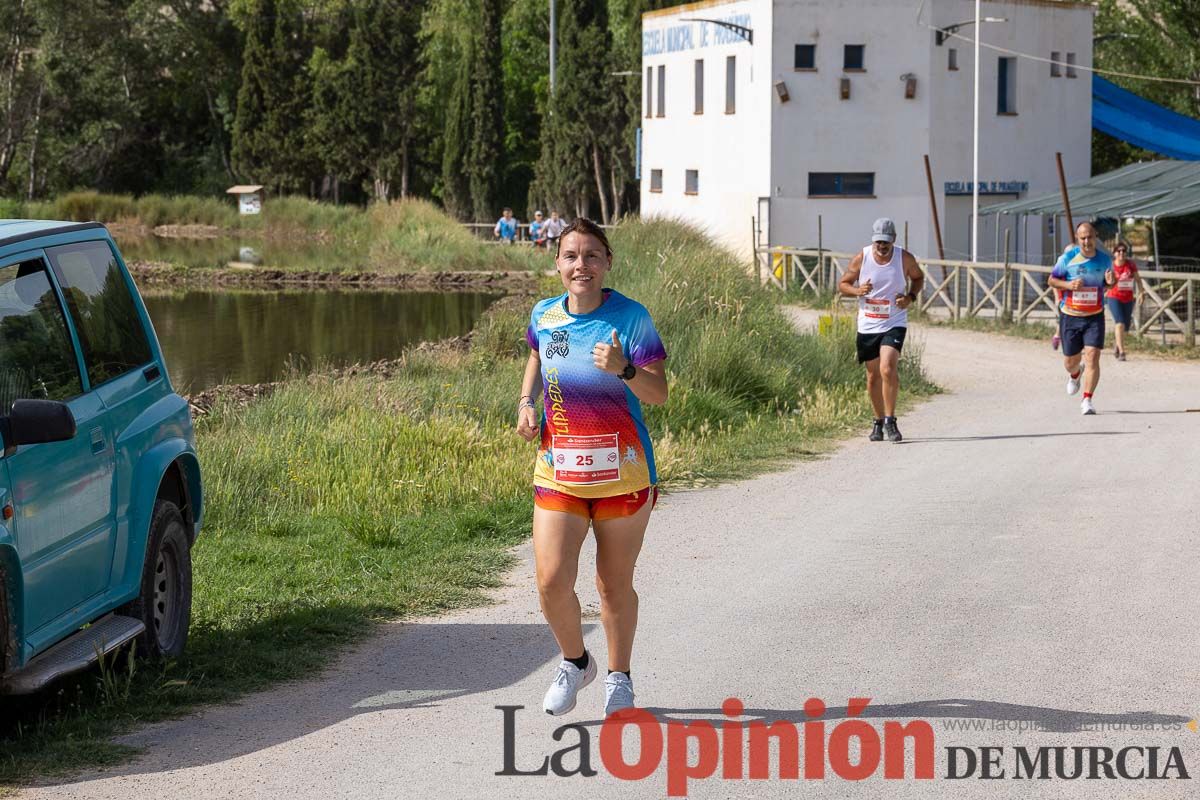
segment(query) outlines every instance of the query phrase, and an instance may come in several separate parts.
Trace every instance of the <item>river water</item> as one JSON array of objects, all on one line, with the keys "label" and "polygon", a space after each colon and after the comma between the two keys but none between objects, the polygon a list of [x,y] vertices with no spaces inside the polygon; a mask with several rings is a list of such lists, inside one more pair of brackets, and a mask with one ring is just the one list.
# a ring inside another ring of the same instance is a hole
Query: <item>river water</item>
[{"label": "river water", "polygon": [[292,363],[306,369],[322,365],[336,366],[394,358],[412,344],[466,334],[498,294],[442,292],[409,292],[378,290],[285,290],[281,291],[181,290],[172,292],[146,292],[143,297],[161,343],[174,386],[179,392],[196,392],[221,383],[257,383],[278,379]]}]

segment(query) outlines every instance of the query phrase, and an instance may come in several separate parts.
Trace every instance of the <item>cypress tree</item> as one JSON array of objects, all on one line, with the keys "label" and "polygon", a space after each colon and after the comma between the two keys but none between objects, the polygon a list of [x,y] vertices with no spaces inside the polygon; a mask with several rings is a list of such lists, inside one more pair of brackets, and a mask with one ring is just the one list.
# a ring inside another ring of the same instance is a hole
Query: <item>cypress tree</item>
[{"label": "cypress tree", "polygon": [[545,204],[578,216],[589,214],[592,197],[599,200],[602,214],[608,217],[608,204],[602,179],[598,186],[597,174],[607,174],[606,165],[611,157],[608,145],[612,140],[607,131],[612,127],[611,104],[614,89],[608,55],[611,44],[606,4],[583,0],[565,0],[559,4],[558,59],[555,91],[549,102],[549,113],[543,129],[542,152],[531,193],[535,202],[545,200]]},{"label": "cypress tree", "polygon": [[502,76],[501,19],[499,4],[496,0],[483,0],[481,6],[480,33],[474,49],[472,85],[471,134],[467,165],[468,178],[475,220],[488,220],[497,215],[495,205],[499,190],[499,177],[502,173],[504,119],[502,106],[503,96]]},{"label": "cypress tree", "polygon": [[269,156],[270,144],[264,141],[264,125],[271,81],[269,52],[276,9],[274,0],[256,0],[250,12],[246,26],[242,62],[241,84],[238,93],[232,145],[233,166],[236,172],[246,180],[268,180],[264,168]]},{"label": "cypress tree", "polygon": [[471,123],[471,84],[470,57],[459,60],[454,81],[451,87],[446,112],[442,156],[442,198],[447,212],[461,219],[469,218],[473,210],[470,194],[470,188],[464,168],[467,160],[472,138]]}]

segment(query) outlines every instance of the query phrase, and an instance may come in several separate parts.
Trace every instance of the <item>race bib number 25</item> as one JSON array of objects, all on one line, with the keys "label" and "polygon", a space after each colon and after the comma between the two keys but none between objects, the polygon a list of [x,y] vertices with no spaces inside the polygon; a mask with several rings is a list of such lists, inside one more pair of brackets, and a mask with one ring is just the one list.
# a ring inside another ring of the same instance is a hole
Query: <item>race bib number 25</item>
[{"label": "race bib number 25", "polygon": [[618,481],[620,476],[618,433],[587,436],[552,436],[552,457],[555,482],[569,484],[596,484]]}]

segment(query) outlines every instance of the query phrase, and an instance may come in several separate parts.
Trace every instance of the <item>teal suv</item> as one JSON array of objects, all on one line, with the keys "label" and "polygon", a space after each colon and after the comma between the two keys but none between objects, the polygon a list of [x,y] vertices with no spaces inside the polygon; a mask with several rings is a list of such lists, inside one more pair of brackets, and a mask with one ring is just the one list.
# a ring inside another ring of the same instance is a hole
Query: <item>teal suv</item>
[{"label": "teal suv", "polygon": [[143,655],[161,658],[181,655],[187,638],[191,601],[191,548],[201,527],[202,486],[188,404],[171,386],[159,344],[142,301],[113,240],[101,224],[0,220],[0,415],[0,628],[0,693],[31,693],[63,674],[86,667],[100,655],[135,640]]}]

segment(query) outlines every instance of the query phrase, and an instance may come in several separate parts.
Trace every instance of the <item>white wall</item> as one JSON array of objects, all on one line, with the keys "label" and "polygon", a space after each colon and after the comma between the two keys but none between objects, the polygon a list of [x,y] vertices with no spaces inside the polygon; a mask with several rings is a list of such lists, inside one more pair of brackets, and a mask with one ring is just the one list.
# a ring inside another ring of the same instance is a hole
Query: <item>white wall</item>
[{"label": "white wall", "polygon": [[[1035,0],[981,3],[981,16],[1004,17],[1008,22],[982,24],[980,71],[980,186],[995,181],[1029,182],[1023,198],[1059,191],[1054,152],[1061,151],[1068,183],[1090,178],[1091,146],[1091,74],[1079,69],[1077,78],[1050,77],[1050,64],[1017,58],[1016,116],[997,115],[998,58],[1008,55],[982,46],[992,45],[1049,59],[1052,51],[1075,52],[1078,64],[1090,64],[1094,10],[1088,5]],[[943,236],[948,258],[968,257],[970,249],[970,194],[946,197],[945,182],[970,182],[972,171],[973,25],[967,25],[938,48],[930,33],[932,89],[930,155],[943,224]],[[1019,218],[1001,218],[1001,247],[1004,227],[1011,228],[1014,253],[1036,263],[1047,257],[1044,247],[1045,220],[1033,217],[1024,227]],[[974,19],[974,0],[936,0],[927,6],[926,20],[939,27]],[[979,260],[997,258],[994,221],[985,215],[980,219]],[[1013,199],[1009,196],[990,196],[980,193],[980,207]],[[959,71],[947,70],[948,49],[957,48]],[[935,246],[931,236],[928,251],[933,254]]]},{"label": "white wall", "polygon": [[[775,47],[773,79],[785,81],[791,98],[786,104],[773,97],[772,244],[808,246],[817,244],[817,216],[821,217],[824,247],[836,250],[857,250],[869,241],[872,222],[881,215],[894,218],[902,237],[904,222],[908,221],[914,250],[924,252],[929,209],[921,156],[929,136],[929,38],[916,25],[915,7],[886,0],[775,0]],[[875,172],[875,198],[809,199],[807,175],[811,172]],[[816,72],[794,71],[794,46],[799,43],[816,44]],[[863,73],[842,70],[845,44],[865,44]],[[904,99],[903,73],[917,77],[916,97]],[[840,99],[840,79],[850,80],[850,99]]]},{"label": "white wall", "polygon": [[[751,219],[756,214],[757,197],[767,194],[769,182],[770,45],[771,39],[770,0],[739,0],[732,2],[700,2],[643,15],[642,110],[643,145],[641,195],[641,215],[677,217],[690,220],[749,259],[751,244]],[[653,105],[657,108],[657,66],[666,65],[666,117],[646,118],[646,67],[654,67]],[[754,31],[754,45],[713,24],[680,21],[684,18],[728,20],[738,18]],[[736,112],[726,115],[726,56],[736,56]],[[704,114],[694,114],[694,60],[704,59]],[[699,170],[699,193],[685,194],[685,170]],[[663,170],[662,193],[650,192],[652,168]]]},{"label": "white wall", "polygon": [[[969,254],[970,198],[948,195],[944,184],[972,180],[972,24],[938,47],[930,25],[945,26],[974,19],[974,0],[926,0],[918,19],[918,5],[887,0],[712,0],[644,14],[643,83],[647,66],[667,65],[667,116],[643,119],[642,214],[679,216],[696,222],[729,245],[748,252],[759,197],[770,197],[770,243],[795,246],[816,245],[819,214],[826,249],[853,250],[867,243],[874,218],[892,216],[901,232],[908,222],[910,248],[921,257],[937,253],[922,155],[929,154],[948,258]],[[1077,78],[1051,78],[1049,64],[1018,58],[1016,115],[998,116],[996,99],[999,52],[982,49],[980,101],[980,179],[1029,184],[1022,198],[1058,190],[1053,153],[1061,149],[1068,183],[1090,176],[1091,77],[1081,69]],[[1005,17],[1007,22],[985,24],[981,42],[1049,58],[1051,51],[1075,52],[1078,64],[1091,64],[1092,6],[1046,0],[990,0],[982,4],[982,16]],[[825,199],[808,197],[808,172],[875,172],[875,197]],[[1044,219],[1001,218],[1001,225],[1012,229],[1014,253],[1034,262],[1047,258]],[[727,19],[747,14],[755,36],[753,46],[733,36],[725,43],[714,42],[716,26],[682,22],[683,18]],[[724,115],[724,58],[738,55],[738,113]],[[705,114],[693,114],[693,61],[705,59]],[[816,72],[793,70],[794,44],[816,43]],[[864,72],[843,71],[843,45],[865,44]],[[981,218],[980,259],[996,257],[993,221]],[[700,193],[684,195],[686,169],[700,170]],[[663,193],[649,192],[651,169],[663,169]],[[903,74],[916,76],[916,97],[905,100]],[[773,86],[783,80],[791,99],[782,104]],[[949,48],[958,50],[958,71],[946,68]],[[841,78],[850,78],[850,99],[839,99]],[[1012,197],[981,195],[981,208]]]}]

